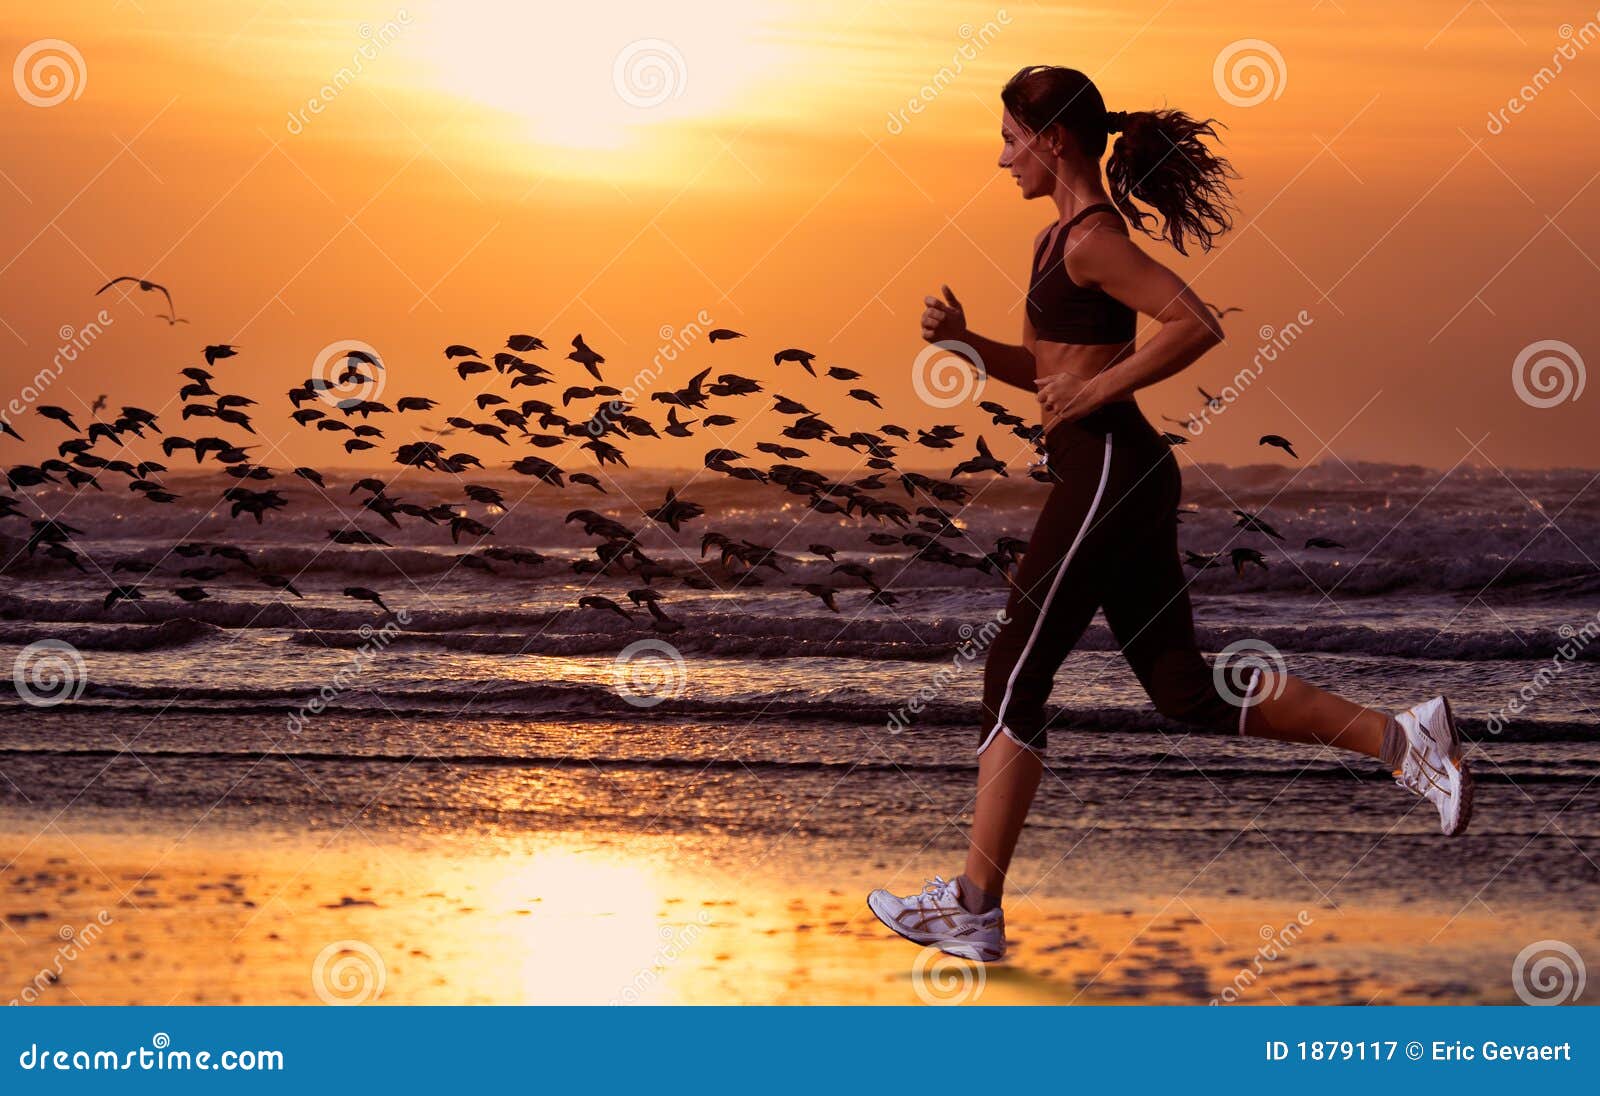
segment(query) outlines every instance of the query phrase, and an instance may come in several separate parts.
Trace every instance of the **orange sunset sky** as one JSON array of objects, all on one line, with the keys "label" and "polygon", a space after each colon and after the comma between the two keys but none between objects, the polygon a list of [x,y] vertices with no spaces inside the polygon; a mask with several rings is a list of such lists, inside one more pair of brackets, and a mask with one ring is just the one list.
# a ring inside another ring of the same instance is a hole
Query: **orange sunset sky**
[{"label": "orange sunset sky", "polygon": [[[415,393],[444,401],[434,414],[384,423],[392,447],[480,391],[448,371],[440,349],[460,340],[491,353],[514,330],[543,336],[554,368],[577,331],[606,356],[618,384],[650,362],[666,329],[706,316],[750,338],[692,350],[667,370],[670,387],[707,364],[757,377],[849,429],[954,422],[975,433],[985,417],[971,406],[936,412],[915,401],[911,379],[923,295],[948,282],[980,333],[1016,341],[1032,235],[1055,216],[997,171],[1000,85],[1023,63],[1063,63],[1091,73],[1114,110],[1169,105],[1225,121],[1225,151],[1239,171],[1237,227],[1214,251],[1181,258],[1165,243],[1141,241],[1215,302],[1244,308],[1226,319],[1229,343],[1139,398],[1151,418],[1197,409],[1196,382],[1216,389],[1255,355],[1261,329],[1309,314],[1307,334],[1186,455],[1231,463],[1283,458],[1255,443],[1267,431],[1295,438],[1303,455],[1422,463],[1600,467],[1600,388],[1544,408],[1519,400],[1511,379],[1518,353],[1544,339],[1569,345],[1577,378],[1600,363],[1600,37],[1595,3],[1133,0],[1114,4],[886,2],[582,3],[107,0],[30,4],[4,0],[4,59],[13,63],[44,38],[66,43],[63,101],[19,63],[0,90],[0,348],[6,400],[53,358],[61,337],[107,309],[115,321],[64,373],[44,401],[80,409],[100,393],[176,417],[177,372],[208,342],[239,343],[241,356],[218,366],[218,390],[249,394],[276,447],[264,463],[351,464],[333,437],[293,427],[281,393],[307,376],[321,347],[348,338],[378,347],[390,369],[384,399]],[[770,353],[793,345],[863,372],[888,409],[880,415],[829,387],[774,370]],[[142,274],[169,285],[189,326],[168,326],[150,294],[91,296],[107,277]],[[27,411],[2,460],[38,459],[64,434]],[[619,67],[643,41],[664,64],[665,99]],[[1502,125],[1489,122],[1566,44],[1573,56]],[[701,440],[667,448],[629,447],[630,458],[697,464]],[[1033,416],[1032,398],[995,384],[987,394]],[[362,71],[327,93],[358,57]],[[775,436],[776,419],[744,438]]]}]

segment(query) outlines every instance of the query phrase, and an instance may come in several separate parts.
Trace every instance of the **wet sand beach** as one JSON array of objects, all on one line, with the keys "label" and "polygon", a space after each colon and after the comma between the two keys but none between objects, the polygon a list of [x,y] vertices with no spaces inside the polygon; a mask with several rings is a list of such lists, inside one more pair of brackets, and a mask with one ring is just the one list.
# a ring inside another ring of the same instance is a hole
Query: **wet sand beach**
[{"label": "wet sand beach", "polygon": [[1600,939],[1593,911],[1546,909],[1503,916],[1473,904],[1461,910],[1351,901],[1332,907],[1194,893],[1089,903],[1051,893],[1015,894],[1007,905],[1013,949],[1006,962],[982,967],[936,955],[891,936],[864,908],[863,897],[879,868],[864,860],[846,861],[824,845],[811,864],[775,856],[761,862],[756,842],[737,838],[691,841],[608,834],[417,841],[359,832],[305,836],[210,828],[159,834],[14,833],[5,840],[17,856],[0,876],[0,906],[7,946],[0,950],[0,987],[7,1001],[31,1004],[505,1004],[762,1003],[789,1004],[1317,1004],[1516,1003],[1510,967],[1525,942],[1555,936],[1593,954]]}]

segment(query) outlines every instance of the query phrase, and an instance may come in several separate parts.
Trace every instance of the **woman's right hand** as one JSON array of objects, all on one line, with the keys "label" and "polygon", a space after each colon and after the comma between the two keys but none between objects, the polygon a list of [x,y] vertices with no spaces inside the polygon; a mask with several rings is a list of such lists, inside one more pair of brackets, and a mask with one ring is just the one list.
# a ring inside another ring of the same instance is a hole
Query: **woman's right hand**
[{"label": "woman's right hand", "polygon": [[925,310],[922,316],[921,333],[925,341],[931,343],[963,340],[968,332],[963,308],[948,286],[942,286],[944,301],[929,295],[925,299]]}]

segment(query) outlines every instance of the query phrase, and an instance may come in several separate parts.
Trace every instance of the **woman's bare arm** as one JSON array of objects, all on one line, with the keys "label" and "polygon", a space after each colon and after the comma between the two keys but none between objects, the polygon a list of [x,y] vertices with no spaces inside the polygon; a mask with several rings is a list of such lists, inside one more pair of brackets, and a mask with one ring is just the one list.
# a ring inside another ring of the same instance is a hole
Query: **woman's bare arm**
[{"label": "woman's bare arm", "polygon": [[[981,360],[978,364],[987,377],[1035,393],[1036,363],[1031,343],[1020,346],[1001,343],[969,331],[962,341],[971,346]],[[953,352],[970,357],[955,346]]]},{"label": "woman's bare arm", "polygon": [[1134,392],[1182,371],[1223,339],[1223,331],[1211,311],[1174,271],[1146,254],[1121,232],[1104,229],[1091,232],[1067,255],[1068,272],[1074,283],[1097,286],[1123,303],[1156,320],[1161,325],[1154,335],[1135,351],[1085,383],[1069,377],[1056,384],[1056,377],[1039,382],[1041,398],[1049,409],[1053,396],[1061,402],[1068,418],[1077,417],[1105,404],[1125,399]]},{"label": "woman's bare arm", "polygon": [[926,307],[922,319],[922,335],[927,342],[944,344],[950,351],[968,360],[986,376],[1031,392],[1035,391],[1036,364],[1034,354],[1034,332],[1030,322],[1024,318],[1023,346],[1004,344],[971,331],[967,327],[963,308],[948,286],[943,286],[944,300],[929,296],[924,299]]}]

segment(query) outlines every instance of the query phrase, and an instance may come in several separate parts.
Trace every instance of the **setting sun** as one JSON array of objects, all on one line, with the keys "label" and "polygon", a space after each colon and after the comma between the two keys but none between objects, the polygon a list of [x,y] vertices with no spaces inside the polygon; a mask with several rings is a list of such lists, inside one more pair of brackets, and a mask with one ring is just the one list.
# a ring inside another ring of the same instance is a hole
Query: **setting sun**
[{"label": "setting sun", "polygon": [[770,78],[786,47],[762,30],[777,4],[713,3],[671,7],[635,0],[614,4],[508,6],[473,0],[467,3],[440,3],[419,10],[415,19],[427,26],[401,49],[415,49],[426,79],[444,91],[524,122],[529,140],[573,149],[614,149],[630,145],[643,129],[706,119],[734,106],[760,79]]}]

